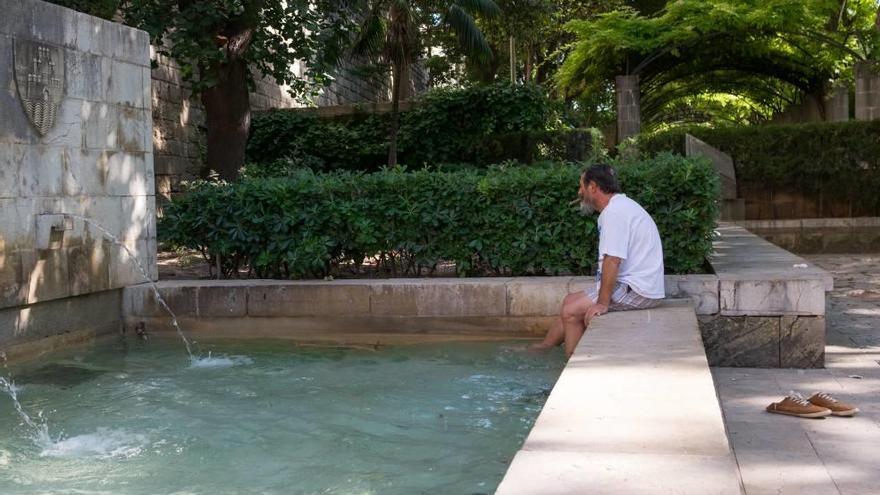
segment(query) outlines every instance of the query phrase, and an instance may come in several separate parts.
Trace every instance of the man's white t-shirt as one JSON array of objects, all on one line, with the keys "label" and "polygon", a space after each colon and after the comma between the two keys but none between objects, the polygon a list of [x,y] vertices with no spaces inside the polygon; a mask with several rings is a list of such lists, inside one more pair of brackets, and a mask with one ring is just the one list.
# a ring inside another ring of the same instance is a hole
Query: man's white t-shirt
[{"label": "man's white t-shirt", "polygon": [[663,253],[659,232],[651,216],[637,203],[623,194],[614,194],[598,218],[599,238],[599,266],[597,276],[597,284],[601,283],[601,267],[605,255],[615,256],[622,259],[618,274],[618,283],[624,283],[641,296],[652,299],[660,299],[665,298]]}]

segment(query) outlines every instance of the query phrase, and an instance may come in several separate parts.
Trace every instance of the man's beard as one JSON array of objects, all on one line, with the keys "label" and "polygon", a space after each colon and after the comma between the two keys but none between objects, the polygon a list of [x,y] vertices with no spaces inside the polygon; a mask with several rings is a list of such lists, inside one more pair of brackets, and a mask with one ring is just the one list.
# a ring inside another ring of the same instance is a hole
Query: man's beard
[{"label": "man's beard", "polygon": [[594,206],[590,203],[586,201],[582,200],[579,204],[579,209],[581,214],[586,215],[590,215],[594,214],[596,210]]}]

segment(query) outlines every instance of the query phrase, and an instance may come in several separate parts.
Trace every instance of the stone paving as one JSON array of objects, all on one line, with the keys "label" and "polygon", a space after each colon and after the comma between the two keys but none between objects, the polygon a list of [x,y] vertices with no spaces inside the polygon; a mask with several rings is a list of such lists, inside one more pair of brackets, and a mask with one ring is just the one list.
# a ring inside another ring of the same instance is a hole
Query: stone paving
[{"label": "stone paving", "polygon": [[[834,290],[828,294],[826,368],[814,370],[761,369],[749,368],[714,368],[713,374],[721,402],[730,441],[736,455],[746,493],[750,495],[774,494],[880,494],[880,350],[880,253],[852,255],[807,255],[807,259],[834,274]],[[826,391],[845,401],[857,404],[862,412],[853,418],[831,417],[819,420],[809,420],[770,414],[763,411],[768,404],[779,399],[793,389],[807,396],[815,391]]]}]

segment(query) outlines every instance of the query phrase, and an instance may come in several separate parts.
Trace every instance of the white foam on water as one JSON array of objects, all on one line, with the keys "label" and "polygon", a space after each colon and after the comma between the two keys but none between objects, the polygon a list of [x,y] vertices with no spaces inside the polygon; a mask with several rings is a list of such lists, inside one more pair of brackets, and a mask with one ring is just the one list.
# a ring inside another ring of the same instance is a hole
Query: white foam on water
[{"label": "white foam on water", "polygon": [[249,365],[253,363],[253,359],[249,357],[240,355],[222,356],[213,356],[209,353],[207,357],[193,357],[190,368],[203,369],[207,369],[228,368],[241,365]]},{"label": "white foam on water", "polygon": [[105,459],[110,458],[129,458],[139,455],[147,444],[147,438],[141,434],[131,433],[124,430],[100,427],[93,433],[74,436],[54,442],[50,441],[45,444],[40,457],[61,457],[66,458],[93,457]]}]

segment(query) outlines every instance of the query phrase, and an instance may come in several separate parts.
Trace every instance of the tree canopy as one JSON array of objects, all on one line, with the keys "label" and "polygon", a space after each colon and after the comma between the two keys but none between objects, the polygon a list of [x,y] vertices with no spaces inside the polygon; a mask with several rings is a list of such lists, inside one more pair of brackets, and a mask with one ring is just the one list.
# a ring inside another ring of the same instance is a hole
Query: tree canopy
[{"label": "tree canopy", "polygon": [[626,7],[602,14],[591,20],[573,20],[564,27],[577,37],[555,77],[557,85],[567,95],[589,95],[605,91],[615,75],[627,74],[640,76],[643,119],[649,123],[676,119],[684,107],[693,111],[699,107],[711,114],[726,108],[735,114],[744,112],[771,113],[797,101],[807,95],[820,96],[825,94],[833,82],[848,77],[845,69],[855,61],[872,57],[877,46],[873,20],[876,4],[871,0],[673,0],[657,15],[650,18]]}]

